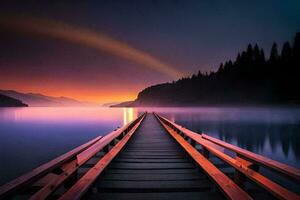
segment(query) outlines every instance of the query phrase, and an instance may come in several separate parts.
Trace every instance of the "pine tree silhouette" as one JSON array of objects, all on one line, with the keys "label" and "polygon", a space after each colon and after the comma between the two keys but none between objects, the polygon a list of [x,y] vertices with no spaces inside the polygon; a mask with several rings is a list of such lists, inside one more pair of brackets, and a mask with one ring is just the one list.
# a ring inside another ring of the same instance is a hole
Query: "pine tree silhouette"
[{"label": "pine tree silhouette", "polygon": [[278,55],[277,44],[274,42],[272,46],[269,60],[271,63],[274,63],[278,61],[279,57]]},{"label": "pine tree silhouette", "polygon": [[180,106],[216,104],[295,104],[300,104],[299,80],[300,66],[300,33],[297,33],[291,46],[289,42],[284,43],[279,56],[277,44],[273,43],[270,54],[269,59],[267,60],[263,49],[256,44],[253,47],[250,43],[245,51],[239,52],[234,62],[231,60],[221,63],[217,71],[208,73],[199,71],[197,75],[182,78],[172,83],[159,84],[145,89],[138,94],[138,99],[133,103],[137,105],[158,106],[156,105],[174,106]]}]

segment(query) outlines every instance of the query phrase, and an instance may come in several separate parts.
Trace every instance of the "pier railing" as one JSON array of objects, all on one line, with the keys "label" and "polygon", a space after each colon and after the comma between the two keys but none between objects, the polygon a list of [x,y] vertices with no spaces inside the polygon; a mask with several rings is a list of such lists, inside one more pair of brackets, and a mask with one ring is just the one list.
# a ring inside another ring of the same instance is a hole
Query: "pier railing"
[{"label": "pier railing", "polygon": [[[280,174],[287,176],[293,179],[297,182],[300,180],[300,170],[293,167],[268,158],[235,146],[202,133],[203,134],[198,134],[175,123],[157,114],[155,114],[158,119],[165,128],[173,137],[177,135],[181,137],[194,147],[198,144],[202,147],[201,152],[204,157],[209,158],[210,154],[214,155],[235,169],[234,180],[239,186],[243,187],[245,182],[247,178],[255,183],[262,188],[266,190],[275,197],[279,199],[284,199],[288,200],[293,199],[300,199],[299,195],[289,190],[276,182],[271,180],[259,172],[259,168],[262,166],[273,170]],[[231,157],[219,149],[224,148],[231,151],[235,153],[235,157]]]},{"label": "pier railing", "polygon": [[[93,159],[97,159],[97,164],[86,173],[87,174],[98,172],[104,169],[114,157],[116,152],[120,151],[123,146],[124,146],[131,136],[139,126],[146,114],[146,112],[133,121],[122,127],[104,136],[100,136],[74,149],[63,155],[58,157],[23,175],[15,179],[0,187],[0,199],[9,198],[16,198],[16,199],[24,197],[32,200],[34,199],[39,200],[47,198],[62,185],[71,185],[78,179],[78,175],[77,171],[88,162]],[[74,193],[70,192],[69,194],[75,195],[83,195],[83,190],[78,190]],[[102,167],[96,166],[100,163]]]}]

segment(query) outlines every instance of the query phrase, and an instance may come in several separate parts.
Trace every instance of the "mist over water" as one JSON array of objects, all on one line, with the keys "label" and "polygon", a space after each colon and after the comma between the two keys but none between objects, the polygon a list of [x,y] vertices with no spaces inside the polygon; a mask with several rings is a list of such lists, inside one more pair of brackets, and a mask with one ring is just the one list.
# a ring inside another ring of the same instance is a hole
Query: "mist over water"
[{"label": "mist over water", "polygon": [[186,127],[198,133],[203,132],[214,137],[221,139],[227,142],[282,162],[298,167],[300,167],[300,108],[187,108],[189,109],[162,110],[161,114]]},{"label": "mist over water", "polygon": [[55,108],[37,107],[29,108],[0,108],[0,161],[0,184],[2,184],[68,151],[99,135],[104,135],[127,123],[145,111],[152,112],[156,112],[194,131],[199,132],[203,131],[205,133],[260,154],[264,155],[293,166],[300,167],[300,109],[296,108],[216,108],[212,107],[194,108],[92,108]]},{"label": "mist over water", "polygon": [[0,108],[0,157],[1,161],[0,166],[0,184],[2,184],[10,179],[18,176],[46,162],[99,135],[104,135],[110,132],[119,126],[123,125],[123,109],[110,109],[110,110],[99,108],[47,108],[29,107],[27,108]]}]

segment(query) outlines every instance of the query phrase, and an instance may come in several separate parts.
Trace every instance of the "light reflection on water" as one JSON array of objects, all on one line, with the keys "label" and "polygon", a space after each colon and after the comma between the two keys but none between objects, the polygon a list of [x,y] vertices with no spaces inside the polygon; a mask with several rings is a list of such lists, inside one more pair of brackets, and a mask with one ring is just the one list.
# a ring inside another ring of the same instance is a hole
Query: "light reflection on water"
[{"label": "light reflection on water", "polygon": [[44,108],[31,107],[27,108],[0,108],[0,160],[5,162],[0,162],[0,185],[43,163],[99,135],[104,135],[136,118],[139,114],[145,111],[151,112],[155,111],[184,126],[194,131],[199,132],[203,131],[208,134],[252,151],[295,166],[300,167],[300,109],[290,108],[180,108]]},{"label": "light reflection on water", "polygon": [[137,109],[129,108],[123,108],[123,125],[125,125],[134,119],[138,116]]}]

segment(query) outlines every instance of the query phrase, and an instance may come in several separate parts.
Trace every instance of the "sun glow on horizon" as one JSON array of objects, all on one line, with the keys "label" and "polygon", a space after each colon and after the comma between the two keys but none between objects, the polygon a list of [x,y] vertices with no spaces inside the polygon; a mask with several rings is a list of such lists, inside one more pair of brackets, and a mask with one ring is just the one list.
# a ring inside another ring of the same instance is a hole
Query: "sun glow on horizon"
[{"label": "sun glow on horizon", "polygon": [[[183,76],[183,72],[148,53],[100,32],[52,20],[25,16],[9,15],[11,16],[2,15],[0,18],[0,29],[15,33],[19,33],[36,38],[54,39],[84,47],[108,53],[112,55],[137,64],[134,67],[138,66],[136,78],[128,77],[123,81],[117,72],[99,73],[95,71],[90,75],[83,70],[82,72],[76,69],[63,72],[59,71],[57,77],[55,73],[46,73],[47,70],[40,75],[34,75],[35,71],[39,71],[35,67],[32,74],[27,71],[4,71],[7,75],[0,84],[0,89],[7,90],[13,90],[25,93],[39,93],[47,96],[58,97],[66,97],[82,101],[92,102],[100,104],[115,102],[131,101],[136,99],[139,91],[152,84],[157,76],[151,76],[148,81],[140,82],[140,80],[147,79],[148,75],[141,74],[142,71],[152,70],[160,75],[165,76],[172,79],[176,79]],[[17,66],[24,65],[22,60],[18,60],[13,64]],[[53,64],[50,62],[45,66],[37,66],[42,68],[49,69]],[[133,74],[134,70],[121,69],[125,71],[123,74]],[[98,64],[96,69],[101,68],[101,64]],[[93,74],[101,74],[98,76],[93,76]],[[42,61],[48,63],[46,59]],[[89,64],[83,65],[88,66]]]},{"label": "sun glow on horizon", "polygon": [[16,84],[12,86],[10,85],[0,83],[0,89],[5,90],[13,90],[18,92],[28,94],[26,93],[31,93],[40,94],[53,97],[65,97],[74,99],[80,101],[87,102],[91,102],[101,104],[114,102],[119,103],[117,102],[131,101],[136,99],[138,94],[140,90],[135,90],[127,91],[123,88],[111,90],[107,89],[99,91],[99,90],[92,88],[75,88],[71,90],[67,88],[63,89],[58,88],[53,90],[50,88],[43,87],[43,85],[38,85],[34,87],[25,87],[20,84]]}]

